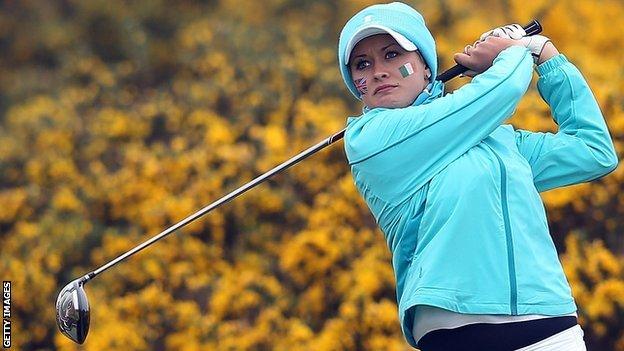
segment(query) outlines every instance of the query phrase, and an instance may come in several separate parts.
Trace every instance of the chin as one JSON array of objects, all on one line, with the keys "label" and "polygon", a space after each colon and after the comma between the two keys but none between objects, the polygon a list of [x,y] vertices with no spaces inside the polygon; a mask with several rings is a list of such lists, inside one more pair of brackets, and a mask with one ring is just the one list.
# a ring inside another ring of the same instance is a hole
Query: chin
[{"label": "chin", "polygon": [[374,107],[387,108],[401,108],[409,106],[412,103],[403,101],[392,100],[390,101],[381,101],[374,105]]},{"label": "chin", "polygon": [[372,108],[402,108],[410,106],[417,97],[406,97],[387,95],[383,96],[372,103],[366,105]]}]

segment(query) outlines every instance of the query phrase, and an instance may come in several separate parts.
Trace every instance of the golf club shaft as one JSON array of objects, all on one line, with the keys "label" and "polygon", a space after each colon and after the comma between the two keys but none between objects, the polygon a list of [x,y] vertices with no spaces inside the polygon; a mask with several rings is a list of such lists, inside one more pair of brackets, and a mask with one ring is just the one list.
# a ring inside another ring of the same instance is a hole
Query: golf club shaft
[{"label": "golf club shaft", "polygon": [[[192,214],[153,237],[95,270],[83,276],[80,280],[83,284],[120,262],[144,249],[154,243],[195,220],[221,205],[231,200],[256,186],[272,176],[286,169],[326,147],[343,138],[346,129],[343,129],[304,151],[240,187],[207,206],[206,206]],[[453,78],[466,71],[468,69],[460,65],[457,65],[437,76],[437,79],[445,82]],[[530,24],[524,27],[528,35],[532,35],[540,33],[542,29],[541,25],[534,19]]]},{"label": "golf club shaft", "polygon": [[214,209],[253,188],[275,174],[280,172],[288,168],[342,138],[344,134],[344,130],[334,134],[293,157],[233,191],[214,202],[206,206],[192,214],[153,237],[120,256],[83,277],[83,282],[88,281],[109,268],[149,246],[160,239],[181,228]]}]

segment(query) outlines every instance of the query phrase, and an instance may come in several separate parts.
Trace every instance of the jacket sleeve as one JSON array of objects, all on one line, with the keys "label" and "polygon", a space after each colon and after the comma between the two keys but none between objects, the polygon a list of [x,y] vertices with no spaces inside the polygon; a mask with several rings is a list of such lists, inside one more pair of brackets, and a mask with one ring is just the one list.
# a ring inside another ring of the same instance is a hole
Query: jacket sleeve
[{"label": "jacket sleeve", "polygon": [[527,160],[531,167],[536,188],[540,192],[559,187],[592,180],[608,174],[617,167],[618,159],[605,122],[599,107],[588,85],[577,68],[562,55],[557,55],[536,68],[539,74],[538,89],[542,97],[550,106],[554,120],[560,126],[556,134],[550,133],[532,132],[521,130],[516,130],[516,143],[520,152]]},{"label": "jacket sleeve", "polygon": [[[520,46],[512,46],[501,52],[489,69],[453,93],[437,99],[428,104],[396,109],[375,108],[348,124],[345,139],[345,151],[358,185],[358,178],[365,179],[369,186],[384,200],[394,202],[406,197],[422,186],[443,168],[485,138],[513,113],[519,100],[525,93],[532,76],[533,61],[528,50]],[[375,157],[382,153],[384,157]]]}]

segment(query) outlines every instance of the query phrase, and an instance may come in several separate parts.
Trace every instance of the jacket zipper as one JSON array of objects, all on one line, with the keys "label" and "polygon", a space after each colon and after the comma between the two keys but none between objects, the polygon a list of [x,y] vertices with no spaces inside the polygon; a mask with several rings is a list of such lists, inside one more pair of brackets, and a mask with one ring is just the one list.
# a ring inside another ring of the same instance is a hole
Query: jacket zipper
[{"label": "jacket zipper", "polygon": [[493,148],[488,145],[496,157],[499,163],[501,172],[501,199],[504,222],[506,238],[510,287],[510,297],[511,315],[517,315],[517,287],[515,267],[515,263],[513,241],[509,219],[507,196],[507,174],[505,165],[500,157]]}]

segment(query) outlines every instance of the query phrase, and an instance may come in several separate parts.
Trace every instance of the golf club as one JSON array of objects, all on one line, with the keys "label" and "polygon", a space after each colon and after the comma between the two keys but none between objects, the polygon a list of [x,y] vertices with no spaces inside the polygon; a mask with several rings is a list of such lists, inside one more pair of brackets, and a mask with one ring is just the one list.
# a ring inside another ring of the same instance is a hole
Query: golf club
[{"label": "golf club", "polygon": [[[207,213],[258,185],[275,174],[284,170],[339,140],[343,137],[346,129],[343,129],[270,170],[219,199],[185,218],[162,232],[121,255],[97,269],[79,278],[72,281],[61,290],[56,301],[56,318],[58,327],[61,332],[76,343],[81,344],[85,341],[89,329],[90,317],[90,312],[88,300],[84,288],[85,284],[101,273],[152,244]],[[457,65],[438,76],[437,79],[445,82],[468,70],[460,65]],[[524,27],[527,35],[534,35],[541,32],[542,28],[538,21],[534,20]]]}]

